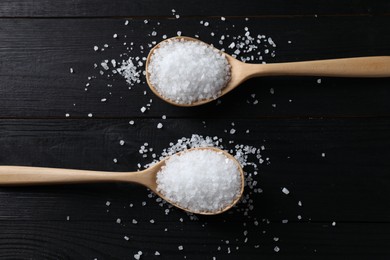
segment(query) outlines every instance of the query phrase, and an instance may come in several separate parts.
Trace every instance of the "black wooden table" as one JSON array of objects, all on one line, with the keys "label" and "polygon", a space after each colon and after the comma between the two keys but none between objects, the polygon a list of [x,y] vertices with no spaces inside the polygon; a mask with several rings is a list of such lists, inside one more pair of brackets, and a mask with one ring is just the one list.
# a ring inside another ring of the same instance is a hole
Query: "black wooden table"
[{"label": "black wooden table", "polygon": [[[0,6],[0,165],[20,165],[114,171],[137,171],[137,163],[146,164],[151,158],[143,158],[138,149],[146,142],[159,153],[177,139],[195,134],[220,137],[241,144],[267,147],[263,153],[270,163],[260,165],[258,180],[263,193],[253,196],[255,208],[249,218],[234,213],[191,220],[183,211],[173,209],[168,216],[143,187],[129,184],[103,184],[39,187],[0,188],[0,259],[134,259],[134,255],[142,251],[141,259],[265,259],[269,258],[306,259],[390,259],[390,151],[390,79],[354,79],[302,77],[263,78],[250,80],[234,92],[221,98],[221,102],[194,108],[178,108],[165,103],[154,96],[144,83],[136,84],[130,91],[123,77],[102,77],[93,65],[107,58],[117,58],[125,52],[124,41],[146,46],[143,54],[139,51],[133,55],[143,55],[150,49],[147,44],[154,40],[161,40],[161,35],[175,36],[178,30],[189,36],[199,35],[206,42],[217,44],[219,40],[210,33],[221,34],[227,25],[231,34],[240,34],[246,26],[254,33],[270,36],[276,44],[276,56],[267,58],[267,63],[360,56],[390,55],[390,3],[386,1],[315,1],[255,1],[103,0],[46,1],[42,0],[2,0]],[[139,110],[152,99],[151,109],[144,113]],[[159,35],[154,39],[148,35],[155,27]],[[89,76],[95,77],[91,86],[85,91]],[[104,52],[92,50],[94,46],[103,47],[108,44]],[[285,186],[291,192],[287,196],[280,191]],[[233,136],[229,132],[233,121],[236,132]],[[181,16],[177,20],[172,14],[172,8]],[[203,20],[211,23],[207,28],[199,23]],[[252,93],[260,102],[253,106]],[[254,217],[261,223],[257,226],[252,224]],[[162,130],[155,126],[163,121]]]}]

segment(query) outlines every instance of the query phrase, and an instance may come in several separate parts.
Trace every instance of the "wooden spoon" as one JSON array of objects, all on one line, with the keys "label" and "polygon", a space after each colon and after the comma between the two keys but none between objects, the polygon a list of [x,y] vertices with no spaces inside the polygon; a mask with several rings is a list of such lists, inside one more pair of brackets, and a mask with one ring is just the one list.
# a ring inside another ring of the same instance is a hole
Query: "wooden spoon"
[{"label": "wooden spoon", "polygon": [[156,175],[165,164],[169,157],[164,159],[152,166],[144,170],[136,172],[114,172],[92,171],[54,168],[32,167],[10,166],[0,166],[0,186],[20,186],[43,185],[66,184],[91,183],[106,182],[128,182],[141,184],[151,190],[159,196],[173,205],[188,212],[206,215],[214,215],[222,213],[233,207],[239,200],[243,194],[244,186],[244,177],[243,170],[238,161],[230,154],[222,150],[212,147],[208,147],[206,148],[195,148],[186,150],[176,154],[180,155],[181,153],[197,149],[210,150],[222,153],[234,162],[235,162],[239,170],[241,179],[241,187],[239,196],[232,201],[231,204],[215,212],[196,212],[178,205],[164,197],[162,194],[157,191]]},{"label": "wooden spoon", "polygon": [[[223,88],[219,97],[225,95],[250,78],[264,76],[313,76],[336,77],[390,77],[390,56],[379,56],[351,58],[336,59],[320,60],[297,62],[278,63],[272,64],[251,64],[242,62],[221,51],[227,59],[231,67],[231,78],[227,85]],[[150,75],[148,71],[148,66],[152,55],[162,42],[178,39],[189,41],[196,41],[207,44],[199,40],[189,37],[180,36],[167,39],[161,42],[151,49],[147,58],[146,65],[146,76],[147,82],[152,92],[165,101],[176,106],[187,107],[201,105],[212,101],[215,99],[206,99],[197,101],[190,104],[178,104],[162,96],[151,83],[149,79]]]}]

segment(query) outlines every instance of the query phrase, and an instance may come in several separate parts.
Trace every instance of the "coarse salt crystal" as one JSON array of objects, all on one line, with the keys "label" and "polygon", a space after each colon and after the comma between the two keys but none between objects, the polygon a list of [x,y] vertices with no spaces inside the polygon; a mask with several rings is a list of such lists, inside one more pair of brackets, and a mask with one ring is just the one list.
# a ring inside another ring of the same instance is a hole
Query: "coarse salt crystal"
[{"label": "coarse salt crystal", "polygon": [[286,188],[284,187],[282,190],[283,193],[287,195],[291,192]]},{"label": "coarse salt crystal", "polygon": [[164,126],[163,125],[162,123],[158,123],[157,128],[160,129]]},{"label": "coarse salt crystal", "polygon": [[152,54],[148,68],[149,78],[152,86],[164,97],[178,104],[190,104],[199,100],[217,98],[230,79],[230,67],[226,57],[211,47],[203,43],[181,40],[170,40],[161,44],[160,48],[156,49]]},{"label": "coarse salt crystal", "polygon": [[[184,208],[188,209],[195,212],[214,212],[222,209],[229,205],[240,195],[241,179],[239,170],[235,162],[224,155],[224,154],[209,150],[194,150],[187,151],[179,155],[174,155],[167,160],[164,167],[157,173],[157,191],[164,195],[168,199]],[[181,170],[186,168],[186,171]]]}]

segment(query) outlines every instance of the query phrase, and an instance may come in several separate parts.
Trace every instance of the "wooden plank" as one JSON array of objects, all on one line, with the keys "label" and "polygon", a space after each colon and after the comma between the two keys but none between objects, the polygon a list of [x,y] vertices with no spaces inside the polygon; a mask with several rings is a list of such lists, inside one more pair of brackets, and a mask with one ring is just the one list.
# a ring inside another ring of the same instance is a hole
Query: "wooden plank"
[{"label": "wooden plank", "polygon": [[[206,120],[206,128],[200,119],[163,120],[147,119],[135,119],[135,125],[130,126],[126,120],[2,120],[0,124],[0,165],[26,165],[115,171],[127,171],[136,170],[138,163],[145,164],[151,161],[151,154],[144,158],[137,152],[146,141],[158,154],[171,143],[184,136],[189,138],[193,133],[224,138],[225,147],[232,147],[237,144],[246,144],[258,147],[263,145],[267,148],[263,153],[264,158],[269,156],[271,164],[262,164],[257,181],[265,192],[255,196],[255,209],[253,213],[259,219],[266,218],[274,222],[281,222],[284,218],[296,223],[298,214],[302,216],[302,221],[327,222],[389,222],[390,210],[384,206],[390,203],[388,193],[390,182],[388,173],[390,168],[388,148],[390,144],[390,118],[385,118],[357,119],[327,119],[309,120],[287,119],[235,120],[236,135],[225,133],[225,129],[230,130],[232,121],[223,119]],[[24,188],[2,188],[0,194],[0,202],[3,206],[0,212],[0,220],[8,220],[16,218],[21,221],[46,220],[63,220],[66,215],[73,215],[72,219],[97,221],[107,214],[105,203],[108,199],[112,204],[111,209],[126,218],[129,208],[125,209],[131,203],[138,205],[135,209],[140,209],[139,217],[164,215],[163,210],[151,199],[147,198],[147,191],[142,187],[123,184],[109,184],[105,185],[91,185]],[[291,191],[287,197],[280,190],[285,186]],[[164,127],[158,130],[156,126],[158,122],[163,122]],[[143,201],[147,201],[148,207],[139,206]],[[300,199],[303,203],[303,208],[296,205]],[[125,140],[125,145],[121,146],[118,140]],[[113,158],[119,159],[117,164],[113,163]],[[250,128],[250,134],[244,133]],[[234,143],[228,144],[231,139]]]},{"label": "wooden plank", "polygon": [[[159,259],[181,259],[185,256],[189,259],[210,259],[214,256],[218,259],[254,259],[259,257],[276,258],[285,257],[290,258],[315,257],[321,259],[342,259],[349,258],[368,259],[372,257],[384,259],[390,252],[388,245],[389,241],[390,228],[389,224],[361,223],[340,223],[335,227],[322,223],[271,223],[256,230],[249,231],[249,239],[247,243],[243,242],[244,238],[241,231],[241,224],[233,225],[226,223],[210,222],[202,228],[202,221],[193,222],[186,219],[184,223],[177,223],[178,220],[152,224],[142,221],[136,225],[128,224],[118,225],[107,217],[98,222],[89,222],[73,220],[67,221],[0,221],[0,226],[3,234],[0,243],[0,258],[5,259],[95,259],[131,259],[137,252],[142,251],[142,258],[153,258],[156,251],[160,253]],[[274,252],[275,245],[281,249],[278,253]],[[124,240],[123,236],[129,236],[129,241]],[[168,227],[169,231],[164,233],[164,227]],[[183,246],[183,251],[178,250],[179,245]],[[261,230],[267,230],[264,235]],[[274,237],[280,239],[274,242]],[[229,239],[229,244],[224,243]],[[228,246],[231,252],[228,254]],[[220,252],[217,247],[221,246]],[[258,248],[253,247],[258,244]]]},{"label": "wooden plank", "polygon": [[390,5],[387,1],[377,1],[357,0],[351,5],[349,1],[343,0],[333,0],[325,2],[319,0],[309,1],[305,0],[291,1],[286,0],[266,1],[256,1],[252,0],[240,1],[235,0],[227,2],[220,0],[209,1],[199,0],[192,0],[184,2],[179,0],[168,0],[163,2],[155,0],[135,0],[131,1],[123,0],[114,0],[110,1],[98,0],[76,0],[72,1],[48,0],[41,0],[37,1],[29,0],[3,0],[0,5],[0,16],[7,17],[73,17],[81,16],[85,17],[108,16],[168,16],[172,14],[170,10],[174,9],[180,14],[184,16],[247,16],[270,15],[283,15],[346,14],[384,14],[389,13]]},{"label": "wooden plank", "polygon": [[[47,117],[64,118],[66,113],[70,113],[71,117],[84,118],[91,112],[96,117],[159,117],[163,114],[173,117],[235,117],[248,118],[271,117],[390,116],[390,102],[389,79],[347,79],[323,78],[320,85],[314,77],[300,78],[283,77],[279,78],[266,78],[251,80],[229,95],[221,99],[222,103],[218,106],[214,103],[202,107],[183,109],[166,104],[155,97],[148,89],[145,83],[134,86],[131,91],[120,76],[108,79],[93,68],[94,63],[98,64],[105,59],[114,59],[121,60],[120,54],[126,52],[123,42],[134,42],[135,46],[143,45],[145,49],[143,55],[138,48],[130,54],[144,56],[148,52],[147,43],[160,40],[163,34],[174,36],[178,30],[189,36],[197,34],[205,41],[218,45],[219,36],[212,37],[209,33],[237,35],[243,34],[245,27],[249,27],[253,35],[260,33],[272,37],[277,44],[276,58],[266,57],[267,62],[279,62],[373,55],[390,55],[390,36],[387,31],[390,25],[390,17],[307,17],[303,18],[258,18],[247,21],[241,18],[224,21],[209,18],[210,26],[206,28],[200,24],[198,18],[171,20],[151,20],[146,25],[142,19],[132,20],[128,26],[124,26],[124,19],[58,19],[54,20],[40,19],[29,20],[23,19],[2,19],[0,34],[0,118],[42,118]],[[144,114],[140,113],[140,108],[148,103],[152,97],[153,103],[150,111]],[[102,47],[106,42],[110,47],[101,53],[92,50],[95,45]],[[84,91],[88,76],[96,76],[87,92]],[[154,30],[158,30],[158,37],[146,36]],[[118,40],[111,37],[115,32],[119,35]],[[275,95],[270,94],[270,87],[275,89]],[[231,41],[224,41],[224,48],[229,45]],[[258,105],[253,105],[255,98],[260,101]],[[102,103],[101,98],[108,98],[107,102]],[[69,72],[70,68],[74,68],[74,75]]]}]

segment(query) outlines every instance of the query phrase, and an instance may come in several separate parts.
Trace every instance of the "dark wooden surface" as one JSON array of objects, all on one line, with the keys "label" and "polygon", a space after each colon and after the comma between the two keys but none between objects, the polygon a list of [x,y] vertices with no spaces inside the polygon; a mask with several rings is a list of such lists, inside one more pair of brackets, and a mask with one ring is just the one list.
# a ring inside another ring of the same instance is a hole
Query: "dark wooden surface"
[{"label": "dark wooden surface", "polygon": [[[0,165],[23,165],[117,171],[137,170],[137,163],[145,164],[152,159],[142,157],[138,152],[140,146],[147,141],[157,153],[179,138],[196,134],[218,136],[236,143],[267,147],[263,154],[271,163],[260,167],[259,183],[264,193],[253,196],[255,209],[250,216],[262,223],[257,227],[239,214],[228,214],[191,221],[181,210],[174,210],[167,216],[144,188],[129,184],[111,184],[46,187],[0,188],[0,259],[133,259],[138,250],[143,252],[142,259],[238,259],[388,259],[390,255],[390,151],[390,79],[347,79],[323,78],[320,85],[314,77],[253,79],[232,93],[221,99],[221,103],[186,109],[171,106],[155,98],[142,83],[128,90],[125,81],[119,77],[108,79],[99,75],[87,92],[83,91],[88,76],[98,76],[92,65],[106,58],[116,58],[125,51],[121,37],[126,34],[128,41],[147,44],[152,40],[147,34],[153,32],[153,24],[162,23],[156,30],[171,37],[179,30],[190,36],[197,34],[205,41],[216,44],[218,40],[209,33],[223,33],[221,28],[228,25],[231,34],[240,34],[247,25],[253,33],[270,35],[277,44],[276,57],[268,57],[266,62],[277,62],[359,56],[390,55],[390,4],[386,1],[226,1],[144,1],[138,0],[14,1],[9,0],[0,2]],[[143,115],[139,109],[153,99],[151,110]],[[155,128],[162,115],[167,115],[163,130]],[[93,46],[111,45],[105,52],[93,52]],[[254,93],[260,102],[257,106],[246,103]],[[237,130],[233,136],[225,132],[233,121]],[[172,7],[182,16],[179,20],[172,19]],[[199,20],[210,20],[211,27],[200,26]],[[288,197],[281,192],[281,187],[288,187],[291,192]],[[243,233],[247,228],[249,241],[245,243]],[[225,24],[218,18],[222,15],[227,17]],[[127,141],[123,147],[118,144],[121,139]],[[125,19],[131,19],[131,24],[124,26]],[[113,84],[114,90],[106,88],[107,83]],[[119,34],[119,40],[111,38],[114,33]],[[135,126],[128,125],[129,120],[135,120]],[[275,245],[281,248],[279,253],[274,252]],[[300,199],[304,203],[301,208],[297,204]],[[137,226],[131,223],[132,219],[138,220]],[[178,250],[179,245],[185,246],[183,251]],[[269,94],[272,86],[276,94]],[[153,256],[157,249],[161,256]],[[103,104],[100,98],[109,98]],[[72,66],[74,74],[68,72]]]}]

